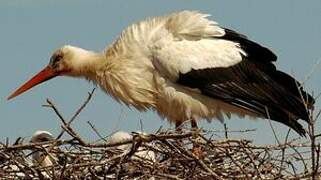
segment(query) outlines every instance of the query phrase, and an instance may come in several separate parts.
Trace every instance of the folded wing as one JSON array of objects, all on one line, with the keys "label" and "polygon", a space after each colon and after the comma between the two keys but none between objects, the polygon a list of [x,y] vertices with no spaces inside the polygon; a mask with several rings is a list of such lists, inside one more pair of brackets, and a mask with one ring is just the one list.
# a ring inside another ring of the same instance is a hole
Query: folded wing
[{"label": "folded wing", "polygon": [[[162,76],[186,87],[199,89],[202,94],[220,100],[238,107],[255,113],[262,117],[271,119],[282,123],[292,128],[301,135],[305,133],[304,129],[297,121],[299,118],[309,122],[309,114],[308,109],[312,108],[314,103],[313,97],[304,91],[299,82],[286,73],[277,70],[273,63],[277,58],[270,50],[250,40],[245,36],[231,30],[223,28],[219,29],[216,23],[212,31],[217,30],[220,32],[215,33],[211,31],[213,35],[211,37],[205,36],[199,36],[199,38],[183,38],[175,39],[175,33],[173,33],[173,40],[163,41],[153,52],[153,64]],[[224,30],[223,36],[221,30]]]}]

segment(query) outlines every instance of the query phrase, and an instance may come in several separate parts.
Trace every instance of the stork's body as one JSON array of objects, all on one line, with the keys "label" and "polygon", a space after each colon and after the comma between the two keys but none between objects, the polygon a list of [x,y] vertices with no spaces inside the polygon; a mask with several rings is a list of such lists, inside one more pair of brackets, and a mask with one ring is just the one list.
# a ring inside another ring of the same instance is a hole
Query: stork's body
[{"label": "stork's body", "polygon": [[[146,159],[150,161],[151,162],[156,162],[156,156],[155,152],[149,149],[147,149],[143,147],[139,147],[132,158],[135,159]],[[132,140],[133,138],[133,137],[130,133],[123,131],[118,131],[114,133],[108,138],[107,143],[111,143],[111,144],[115,143],[119,143],[123,142],[127,140]],[[132,144],[122,144],[124,145],[116,146],[116,148],[121,150],[127,153],[132,150]],[[145,133],[141,132],[136,132],[137,134],[146,135]]]},{"label": "stork's body", "polygon": [[223,119],[223,113],[229,117],[231,113],[241,116],[259,117],[268,118],[281,122],[296,130],[300,134],[305,133],[301,125],[297,123],[297,119],[309,120],[309,115],[304,104],[311,108],[313,104],[313,98],[303,91],[301,87],[297,88],[297,81],[288,75],[276,70],[272,62],[276,60],[276,56],[269,50],[249,40],[244,36],[233,31],[222,28],[215,22],[207,19],[207,15],[189,11],[184,11],[166,16],[150,18],[130,26],[125,30],[117,40],[102,53],[97,53],[70,46],[65,46],[55,52],[48,66],[42,72],[19,89],[8,98],[16,96],[35,85],[43,81],[58,75],[64,75],[84,78],[97,84],[106,92],[119,101],[143,111],[150,109],[156,110],[161,116],[177,124],[188,120],[211,119]]},{"label": "stork's body", "polygon": [[[46,167],[51,166],[57,163],[58,163],[58,158],[55,156],[57,155],[50,152],[44,152],[39,150],[35,150],[32,154],[32,158],[33,162],[35,165],[39,165],[43,167]],[[33,134],[31,139],[30,142],[33,143],[37,143],[49,141],[55,140],[52,134],[50,132],[46,131],[42,131],[38,130]],[[48,146],[43,146],[43,148],[49,149]],[[50,149],[52,150],[54,149],[52,148]]]}]

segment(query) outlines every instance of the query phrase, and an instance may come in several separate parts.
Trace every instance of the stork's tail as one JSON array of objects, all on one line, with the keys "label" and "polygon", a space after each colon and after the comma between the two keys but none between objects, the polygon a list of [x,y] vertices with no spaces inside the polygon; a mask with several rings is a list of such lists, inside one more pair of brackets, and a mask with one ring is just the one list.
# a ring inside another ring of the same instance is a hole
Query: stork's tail
[{"label": "stork's tail", "polygon": [[302,119],[308,123],[311,123],[311,113],[314,108],[315,100],[312,95],[306,92],[303,88],[301,84],[289,75],[280,71],[276,71],[271,77],[277,83],[283,87],[289,94],[283,94],[288,103],[282,104],[278,108],[272,107],[270,108],[268,107],[270,118],[271,119],[278,121],[287,125],[294,129],[296,132],[302,136],[305,136],[305,131],[301,124],[297,122],[298,119]]}]

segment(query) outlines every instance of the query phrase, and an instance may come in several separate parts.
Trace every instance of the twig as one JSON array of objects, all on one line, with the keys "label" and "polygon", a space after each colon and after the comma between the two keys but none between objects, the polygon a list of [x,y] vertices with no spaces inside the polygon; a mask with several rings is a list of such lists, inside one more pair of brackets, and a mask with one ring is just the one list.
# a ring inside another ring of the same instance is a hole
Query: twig
[{"label": "twig", "polygon": [[108,142],[107,141],[98,131],[93,124],[89,121],[87,121],[87,122],[91,128],[100,139],[101,140],[103,140],[104,142]]},{"label": "twig", "polygon": [[314,65],[309,73],[307,74],[302,83],[302,85],[303,87],[305,83],[311,78],[313,74],[317,69],[321,63],[321,58],[319,58]]},{"label": "twig", "polygon": [[[84,109],[91,99],[95,91],[95,88],[93,88],[91,92],[88,92],[88,96],[87,98],[77,111],[75,113],[67,124],[66,120],[65,122],[64,120],[64,125],[67,127],[71,125],[72,121],[73,122],[83,109]],[[62,130],[59,135],[58,135],[56,139],[62,138],[60,137],[64,134],[64,130]],[[48,103],[48,98],[47,101]]]},{"label": "twig", "polygon": [[[285,158],[285,152],[286,148],[285,147],[281,149],[282,155],[280,168],[279,173],[280,176],[282,172],[282,171]],[[287,144],[288,139],[291,129],[289,129],[286,135],[284,142],[284,144]]]},{"label": "twig", "polygon": [[56,114],[60,119],[63,123],[63,124],[67,124],[67,123],[63,116],[62,115],[53,103],[47,98],[46,101],[48,104],[47,105],[43,105],[43,107],[49,107],[53,109]]},{"label": "twig", "polygon": [[223,178],[222,178],[218,175],[210,168],[198,157],[191,152],[184,149],[185,148],[177,147],[181,150],[180,151],[187,155],[191,157],[204,169],[211,174],[212,177],[216,179],[223,180]]},{"label": "twig", "polygon": [[278,144],[280,145],[281,143],[278,138],[272,124],[269,112],[268,108],[265,106],[265,110],[267,115],[268,121],[271,128],[274,136]]},{"label": "twig", "polygon": [[87,105],[90,101],[93,96],[94,93],[96,88],[93,88],[91,92],[88,92],[88,96],[86,100],[85,101],[81,106],[76,112],[73,116],[68,123],[68,126],[73,122],[80,113]]}]

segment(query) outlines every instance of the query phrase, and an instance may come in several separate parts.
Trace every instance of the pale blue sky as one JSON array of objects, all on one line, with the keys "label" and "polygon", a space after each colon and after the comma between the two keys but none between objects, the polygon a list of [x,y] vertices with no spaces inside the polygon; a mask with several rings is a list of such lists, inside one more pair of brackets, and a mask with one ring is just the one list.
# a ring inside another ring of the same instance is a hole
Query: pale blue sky
[{"label": "pale blue sky", "polygon": [[[237,1],[230,0],[220,1],[186,1],[142,0],[130,1],[118,0],[112,1],[100,0],[80,1],[72,0],[68,1],[48,0],[1,0],[0,5],[0,31],[1,67],[0,112],[1,116],[0,141],[4,141],[7,136],[12,140],[20,136],[28,137],[37,129],[48,130],[56,134],[60,131],[59,122],[56,116],[51,110],[41,107],[47,97],[53,100],[58,106],[66,117],[70,117],[83,101],[94,86],[83,80],[60,77],[43,84],[9,102],[5,100],[11,92],[45,66],[48,62],[52,52],[64,44],[69,44],[98,51],[103,49],[116,38],[121,31],[130,24],[148,16],[163,15],[168,13],[186,9],[212,14],[211,19],[219,22],[222,26],[237,30],[252,39],[272,49],[278,56],[277,64],[280,69],[292,74],[300,80],[304,79],[315,63],[321,56],[321,1],[282,0],[258,1],[249,0]],[[103,135],[118,129],[129,131],[140,130],[140,119],[145,131],[152,132],[161,126],[170,127],[168,122],[160,120],[156,113],[152,112],[139,113],[117,103],[98,89],[94,97],[88,106],[75,123],[75,128],[85,137],[91,140],[95,137],[86,122],[91,121]],[[260,120],[256,121],[234,117],[226,122],[231,129],[258,128],[257,133],[249,133],[249,137],[260,142],[273,142],[271,132],[268,121]],[[306,84],[308,90],[317,93],[321,92],[321,72],[320,67]],[[218,122],[209,123],[205,122],[200,125],[206,129],[220,130],[224,127]],[[287,127],[274,123],[277,128],[277,132],[287,131]],[[320,108],[319,102],[316,109]]]}]

